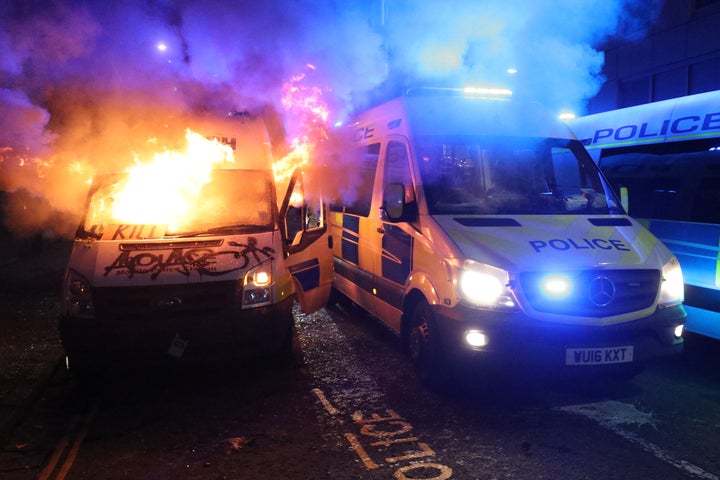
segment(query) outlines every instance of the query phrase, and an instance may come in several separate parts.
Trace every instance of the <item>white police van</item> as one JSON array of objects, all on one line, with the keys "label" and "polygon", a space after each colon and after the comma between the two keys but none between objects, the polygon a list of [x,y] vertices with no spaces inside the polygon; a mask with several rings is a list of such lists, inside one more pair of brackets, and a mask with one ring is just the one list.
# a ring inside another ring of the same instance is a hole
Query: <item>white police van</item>
[{"label": "white police van", "polygon": [[616,190],[624,187],[629,189],[630,213],[642,223],[676,255],[682,267],[685,284],[685,305],[688,315],[686,329],[690,331],[720,340],[720,90],[651,103],[577,118],[569,123]]},{"label": "white police van", "polygon": [[330,225],[334,240],[334,287],[400,335],[422,379],[431,385],[444,379],[447,367],[470,361],[509,367],[558,367],[561,371],[634,373],[646,361],[682,351],[684,312],[682,274],[675,256],[640,224],[627,215],[589,155],[567,126],[534,104],[517,102],[492,90],[475,89],[463,96],[453,91],[401,97],[363,113],[352,121],[352,146],[334,161],[354,174],[336,176],[345,194],[331,203]]},{"label": "white police van", "polygon": [[[109,365],[174,357],[195,357],[220,354],[284,354],[291,349],[294,324],[293,303],[297,300],[304,311],[311,312],[325,306],[331,290],[332,258],[321,185],[299,171],[291,177],[286,192],[276,192],[267,132],[263,120],[245,116],[216,126],[207,133],[221,132],[223,141],[232,148],[238,165],[212,169],[187,213],[176,222],[163,221],[129,220],[114,209],[127,195],[130,180],[127,172],[97,176],[93,182],[69,259],[63,285],[59,331],[70,369],[82,375]],[[168,170],[160,170],[131,201],[139,201],[140,213],[168,200],[157,193],[160,182],[176,182]]]}]

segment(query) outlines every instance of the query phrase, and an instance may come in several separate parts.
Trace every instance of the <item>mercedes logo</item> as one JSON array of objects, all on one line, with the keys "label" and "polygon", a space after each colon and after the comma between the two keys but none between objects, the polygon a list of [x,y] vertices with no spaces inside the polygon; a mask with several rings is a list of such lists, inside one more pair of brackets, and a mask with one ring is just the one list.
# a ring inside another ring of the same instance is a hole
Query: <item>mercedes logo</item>
[{"label": "mercedes logo", "polygon": [[607,276],[599,276],[593,279],[588,288],[589,299],[595,306],[604,307],[610,304],[614,299],[616,292],[616,288],[613,282]]}]

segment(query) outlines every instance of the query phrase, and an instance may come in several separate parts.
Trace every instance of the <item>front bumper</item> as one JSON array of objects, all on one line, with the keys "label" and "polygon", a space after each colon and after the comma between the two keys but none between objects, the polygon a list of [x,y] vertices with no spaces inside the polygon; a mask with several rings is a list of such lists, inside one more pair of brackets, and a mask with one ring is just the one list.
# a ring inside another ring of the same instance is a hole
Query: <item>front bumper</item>
[{"label": "front bumper", "polygon": [[[521,313],[504,314],[478,310],[462,306],[453,309],[434,307],[444,354],[447,359],[458,362],[482,361],[483,365],[495,367],[550,368],[585,371],[626,367],[629,363],[618,363],[607,365],[566,365],[566,355],[569,349],[596,349],[633,346],[633,359],[630,365],[640,366],[651,361],[680,353],[683,348],[683,339],[675,336],[675,328],[685,323],[686,314],[682,305],[659,310],[645,318],[618,324],[603,326],[589,326],[562,324],[531,319]],[[472,348],[464,341],[465,332],[470,329],[476,329],[488,336],[488,344],[484,347]]]},{"label": "front bumper", "polygon": [[219,311],[175,315],[171,312],[158,312],[154,315],[99,315],[92,319],[61,316],[59,320],[59,330],[61,341],[67,355],[83,362],[122,363],[132,360],[147,359],[172,356],[179,357],[191,357],[228,354],[257,355],[274,353],[284,346],[292,332],[293,318],[292,314],[293,298],[289,297],[279,303],[251,309],[229,308]]}]

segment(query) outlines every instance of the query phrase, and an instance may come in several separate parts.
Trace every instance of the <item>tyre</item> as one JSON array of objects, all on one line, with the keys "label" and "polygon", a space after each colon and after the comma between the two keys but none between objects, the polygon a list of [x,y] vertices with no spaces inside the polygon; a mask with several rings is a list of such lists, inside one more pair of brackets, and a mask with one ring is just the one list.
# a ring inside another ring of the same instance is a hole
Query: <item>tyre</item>
[{"label": "tyre", "polygon": [[70,373],[71,377],[82,387],[92,386],[100,382],[103,376],[104,370],[104,363],[99,359],[89,355],[73,353],[66,355],[65,360],[66,367]]},{"label": "tyre", "polygon": [[349,299],[341,292],[334,287],[331,288],[330,296],[328,300],[327,305],[331,306],[335,306],[337,305],[341,306],[345,306],[351,303]]},{"label": "tyre", "polygon": [[421,301],[416,305],[411,314],[407,348],[417,374],[422,383],[428,387],[434,389],[442,387],[450,377],[443,352],[439,333],[433,312],[427,302]]},{"label": "tyre", "polygon": [[285,333],[281,343],[272,356],[273,363],[276,365],[283,366],[287,365],[294,366],[302,364],[301,355],[299,351],[299,342],[296,329],[294,322],[294,317],[291,316]]}]

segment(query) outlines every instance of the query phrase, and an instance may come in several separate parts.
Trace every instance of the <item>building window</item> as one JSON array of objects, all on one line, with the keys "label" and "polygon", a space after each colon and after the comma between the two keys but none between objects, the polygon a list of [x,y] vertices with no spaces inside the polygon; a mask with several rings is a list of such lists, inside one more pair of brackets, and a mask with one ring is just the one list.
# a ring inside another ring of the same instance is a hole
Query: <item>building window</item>
[{"label": "building window", "polygon": [[695,63],[690,66],[689,77],[689,94],[701,93],[720,89],[720,58],[715,58]]},{"label": "building window", "polygon": [[720,5],[720,0],[694,0],[693,3],[693,8],[696,10],[704,8],[713,5]]},{"label": "building window", "polygon": [[619,87],[619,103],[618,108],[622,108],[646,103],[650,102],[650,81],[649,76],[637,79],[621,81]]}]

